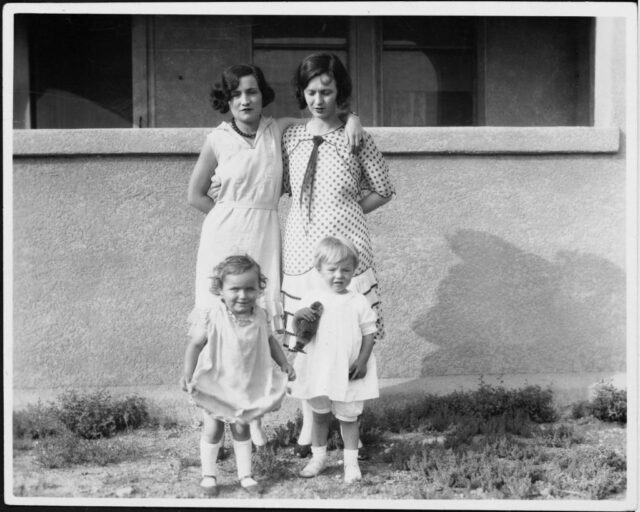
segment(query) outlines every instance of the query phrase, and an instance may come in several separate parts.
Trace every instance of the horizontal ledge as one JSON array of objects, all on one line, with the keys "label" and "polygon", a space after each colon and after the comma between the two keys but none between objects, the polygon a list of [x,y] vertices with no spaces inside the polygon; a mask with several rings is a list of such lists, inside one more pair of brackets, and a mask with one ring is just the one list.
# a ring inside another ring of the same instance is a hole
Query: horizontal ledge
[{"label": "horizontal ledge", "polygon": [[[620,130],[616,127],[400,127],[372,127],[366,129],[374,138],[380,150],[386,154],[520,154],[573,153],[616,153],[620,147]],[[13,155],[19,156],[121,155],[151,154],[166,155],[196,155],[200,150],[206,136],[212,128],[156,128],[132,129],[82,129],[56,130],[50,129],[14,130],[13,143]]]}]

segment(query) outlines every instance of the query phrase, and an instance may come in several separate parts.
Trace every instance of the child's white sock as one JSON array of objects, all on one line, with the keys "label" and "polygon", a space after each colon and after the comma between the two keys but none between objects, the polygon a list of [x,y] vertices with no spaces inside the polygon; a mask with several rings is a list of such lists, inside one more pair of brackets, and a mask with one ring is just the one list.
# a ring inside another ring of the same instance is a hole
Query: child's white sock
[{"label": "child's white sock", "polygon": [[251,439],[254,445],[258,447],[265,446],[267,443],[267,438],[262,426],[261,418],[250,422],[250,429]]},{"label": "child's white sock", "polygon": [[244,441],[233,440],[233,444],[236,461],[237,471],[239,479],[242,480],[243,478],[251,476],[252,472],[251,471],[252,462],[251,457],[252,444],[251,439]]},{"label": "child's white sock", "polygon": [[352,450],[344,449],[343,451],[344,465],[358,465],[358,450]]},{"label": "child's white sock", "polygon": [[345,483],[350,484],[359,480],[361,480],[362,476],[358,463],[358,450],[349,450],[345,449],[343,454],[344,462],[344,479]]},{"label": "child's white sock", "polygon": [[201,438],[200,443],[201,470],[203,476],[217,476],[217,461],[218,452],[222,444],[222,439],[216,443],[212,444],[207,442]]},{"label": "child's white sock", "polygon": [[306,400],[302,400],[301,406],[303,419],[301,430],[296,444],[303,445],[310,445],[312,437],[313,411],[310,405]]},{"label": "child's white sock", "polygon": [[312,454],[312,458],[326,458],[327,446],[328,445],[323,446],[316,447],[314,446],[311,447]]}]

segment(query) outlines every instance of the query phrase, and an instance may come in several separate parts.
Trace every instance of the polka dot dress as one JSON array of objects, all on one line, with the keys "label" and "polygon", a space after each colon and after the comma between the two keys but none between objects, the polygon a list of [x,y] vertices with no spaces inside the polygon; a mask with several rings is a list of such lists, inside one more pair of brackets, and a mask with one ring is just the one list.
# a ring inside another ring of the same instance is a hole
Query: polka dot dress
[{"label": "polka dot dress", "polygon": [[389,177],[389,170],[386,162],[369,134],[365,132],[362,147],[357,154],[352,154],[344,136],[344,126],[322,136],[324,141],[318,146],[315,176],[313,182],[302,189],[304,175],[313,147],[313,136],[303,124],[292,126],[285,132],[282,139],[284,183],[285,191],[293,196],[285,228],[283,251],[283,290],[287,333],[291,334],[291,317],[297,309],[299,298],[309,289],[314,279],[313,254],[316,244],[325,236],[339,236],[351,240],[359,250],[360,261],[350,288],[365,295],[378,314],[379,327],[376,339],[383,337],[383,326],[369,230],[359,200],[371,191],[387,198],[395,192]]}]

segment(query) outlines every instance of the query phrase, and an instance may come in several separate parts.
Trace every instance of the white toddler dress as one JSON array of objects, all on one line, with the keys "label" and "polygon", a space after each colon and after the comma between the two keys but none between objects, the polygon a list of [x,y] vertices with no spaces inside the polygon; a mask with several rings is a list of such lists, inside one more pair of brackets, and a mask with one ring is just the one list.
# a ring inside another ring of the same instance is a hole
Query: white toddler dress
[{"label": "white toddler dress", "polygon": [[263,308],[256,306],[252,319],[247,325],[241,325],[229,311],[224,303],[218,296],[214,301],[201,323],[192,325],[191,334],[195,336],[207,336],[207,342],[200,354],[191,382],[192,388],[191,397],[196,404],[209,412],[213,417],[231,423],[236,422],[247,423],[279,407],[285,394],[288,380],[287,374],[275,365],[270,353],[269,340],[270,330],[267,313]]},{"label": "white toddler dress", "polygon": [[371,354],[367,364],[367,375],[363,378],[349,381],[349,368],[358,358],[362,344],[362,336],[376,333],[376,314],[364,295],[352,291],[342,294],[337,294],[329,290],[320,288],[309,293],[301,299],[300,308],[307,307],[315,301],[322,302],[323,310],[315,337],[304,349],[306,353],[297,353],[294,363],[297,378],[292,384],[292,397],[306,399],[325,395],[334,401],[350,402],[377,398],[379,393],[375,355]]}]

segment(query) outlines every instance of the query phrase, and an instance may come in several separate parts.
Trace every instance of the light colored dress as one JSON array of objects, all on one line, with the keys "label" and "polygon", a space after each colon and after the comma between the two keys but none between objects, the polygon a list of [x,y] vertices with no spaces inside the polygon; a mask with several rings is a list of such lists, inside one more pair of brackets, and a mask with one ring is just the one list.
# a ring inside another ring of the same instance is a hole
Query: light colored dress
[{"label": "light colored dress", "polygon": [[292,323],[293,315],[299,308],[300,298],[309,290],[319,285],[313,265],[313,253],[318,242],[326,236],[337,236],[352,240],[359,252],[360,262],[348,289],[364,294],[377,314],[376,342],[383,338],[384,328],[370,236],[364,213],[358,201],[370,190],[384,197],[394,194],[395,190],[390,180],[388,167],[370,134],[364,131],[362,149],[356,154],[352,154],[344,135],[344,126],[322,136],[323,142],[318,146],[316,171],[311,194],[308,186],[302,191],[303,180],[313,147],[313,136],[307,129],[306,123],[289,127],[283,134],[282,147],[284,182],[285,191],[293,195],[285,227],[283,251],[283,276],[282,287],[286,329],[285,344],[292,348],[295,344]]},{"label": "light colored dress", "polygon": [[277,330],[282,328],[282,307],[280,291],[280,281],[281,235],[277,208],[282,189],[281,130],[273,118],[261,118],[253,145],[234,131],[229,123],[223,122],[208,135],[206,141],[212,148],[218,164],[212,179],[212,185],[217,193],[216,203],[203,222],[196,266],[195,293],[195,308],[190,316],[191,323],[199,321],[216,299],[210,291],[212,269],[229,255],[247,254],[256,260],[267,279],[267,286],[257,303],[268,311],[272,327]]},{"label": "light colored dress", "polygon": [[270,411],[277,409],[285,395],[288,381],[287,374],[281,371],[274,363],[271,356],[268,338],[271,333],[265,310],[257,306],[250,322],[246,325],[238,323],[220,297],[215,297],[213,303],[200,323],[192,327],[193,336],[207,336],[207,342],[199,356],[192,380],[193,389],[191,396],[195,403],[210,413],[213,417],[224,421],[248,423]]},{"label": "light colored dress", "polygon": [[294,367],[297,377],[292,383],[292,396],[302,399],[326,396],[335,401],[351,402],[376,398],[379,396],[376,361],[374,353],[368,359],[366,377],[349,381],[349,368],[356,360],[360,352],[363,335],[376,333],[376,314],[364,295],[351,291],[341,295],[325,289],[316,289],[301,298],[300,307],[307,307],[315,301],[322,302],[323,308],[316,335],[305,347],[305,353],[298,353],[294,362]]}]

